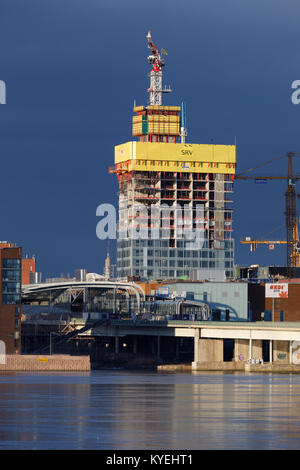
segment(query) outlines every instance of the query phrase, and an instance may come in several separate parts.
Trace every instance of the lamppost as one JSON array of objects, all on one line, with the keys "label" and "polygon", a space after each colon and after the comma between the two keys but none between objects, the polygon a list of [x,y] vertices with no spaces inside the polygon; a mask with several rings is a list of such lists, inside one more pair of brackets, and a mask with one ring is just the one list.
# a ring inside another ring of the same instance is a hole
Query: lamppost
[{"label": "lamppost", "polygon": [[49,349],[50,351],[50,355],[52,355],[52,335],[59,335],[59,333],[54,332],[50,332],[50,345]]}]

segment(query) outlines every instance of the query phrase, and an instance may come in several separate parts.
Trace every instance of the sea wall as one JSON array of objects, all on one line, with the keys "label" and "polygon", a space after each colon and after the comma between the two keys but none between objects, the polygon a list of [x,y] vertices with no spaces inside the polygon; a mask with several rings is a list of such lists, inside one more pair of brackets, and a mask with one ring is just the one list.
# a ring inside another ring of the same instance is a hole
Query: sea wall
[{"label": "sea wall", "polygon": [[4,360],[5,360],[5,364],[0,363],[0,371],[91,371],[90,356],[82,356],[58,355],[20,355],[16,354],[14,355],[5,355]]},{"label": "sea wall", "polygon": [[286,364],[278,362],[258,364],[250,364],[246,362],[236,362],[234,361],[230,362],[214,361],[209,362],[192,362],[192,370],[199,371],[242,371],[246,372],[277,373],[300,373],[300,364]]}]

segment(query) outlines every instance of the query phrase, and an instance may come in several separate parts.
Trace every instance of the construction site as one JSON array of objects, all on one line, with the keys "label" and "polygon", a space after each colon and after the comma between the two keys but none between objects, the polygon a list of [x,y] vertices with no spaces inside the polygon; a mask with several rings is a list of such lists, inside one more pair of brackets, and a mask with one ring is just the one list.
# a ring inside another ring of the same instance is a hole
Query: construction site
[{"label": "construction site", "polygon": [[163,106],[162,101],[163,94],[170,93],[172,89],[162,87],[162,70],[164,61],[153,41],[149,30],[147,37],[148,46],[151,52],[147,59],[152,67],[150,72],[149,105],[134,106],[135,115],[132,119],[132,136],[138,140],[115,146],[115,165],[108,170],[117,175],[119,183],[119,220],[117,254],[117,276],[122,279],[131,276],[146,280],[179,278],[183,276],[195,279],[204,279],[208,277],[209,271],[224,272],[227,278],[233,278],[234,244],[232,237],[232,201],[233,184],[236,162],[236,145],[219,145],[186,143],[187,133],[185,107],[184,103],[179,106]]},{"label": "construction site", "polygon": [[[11,316],[10,327],[0,332],[0,339],[9,336],[9,353],[35,354],[54,353],[86,354],[92,356],[96,364],[126,362],[130,364],[172,362],[208,363],[211,350],[211,362],[245,362],[254,360],[292,364],[292,341],[298,341],[298,327],[291,327],[300,321],[300,247],[298,227],[296,182],[300,179],[300,173],[294,172],[293,161],[295,154],[291,152],[243,172],[236,173],[236,144],[187,143],[186,105],[164,105],[162,98],[172,90],[163,86],[162,73],[166,51],[155,46],[149,30],[146,39],[150,54],[147,59],[151,67],[149,75],[148,105],[133,105],[132,139],[114,147],[114,165],[109,167],[109,174],[117,176],[119,187],[116,276],[112,275],[109,252],[105,262],[104,275],[89,273],[82,267],[73,278],[55,278],[42,281],[35,271],[35,259],[21,262],[22,254],[10,244],[0,246],[4,260],[0,269],[0,308]],[[241,267],[235,265],[235,249],[233,235],[233,186],[235,181],[252,180],[259,182],[282,180],[286,182],[284,220],[287,236],[283,240],[246,237],[240,241],[253,252],[262,244],[273,250],[276,245],[284,245],[286,249],[286,265],[267,267],[256,265]],[[257,169],[285,158],[287,162],[287,173],[277,176],[266,174],[253,175]],[[21,280],[21,268],[29,265],[26,281]],[[217,325],[214,333],[205,327],[210,322]],[[290,322],[288,334],[282,327]],[[218,352],[211,346],[218,341]],[[251,335],[255,330],[255,347]]]}]

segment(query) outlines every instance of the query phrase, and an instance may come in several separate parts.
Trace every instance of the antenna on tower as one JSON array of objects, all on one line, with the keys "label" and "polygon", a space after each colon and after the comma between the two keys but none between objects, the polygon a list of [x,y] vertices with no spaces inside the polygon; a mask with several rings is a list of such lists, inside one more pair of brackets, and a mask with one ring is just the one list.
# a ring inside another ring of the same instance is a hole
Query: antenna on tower
[{"label": "antenna on tower", "polygon": [[184,102],[182,102],[181,107],[181,134],[180,132],[181,138],[181,143],[185,144],[185,137],[187,136],[186,119],[186,106]]},{"label": "antenna on tower", "polygon": [[104,275],[105,279],[110,279],[111,277],[111,265],[109,251],[109,239],[107,242],[107,255],[105,261],[104,271]]}]

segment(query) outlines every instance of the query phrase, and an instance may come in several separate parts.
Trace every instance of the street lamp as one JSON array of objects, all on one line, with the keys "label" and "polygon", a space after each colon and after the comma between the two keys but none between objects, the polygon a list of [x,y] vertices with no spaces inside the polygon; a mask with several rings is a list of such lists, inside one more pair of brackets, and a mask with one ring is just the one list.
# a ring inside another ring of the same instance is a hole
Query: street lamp
[{"label": "street lamp", "polygon": [[50,345],[49,349],[50,351],[50,355],[52,355],[52,335],[59,335],[59,333],[54,332],[50,332]]}]

